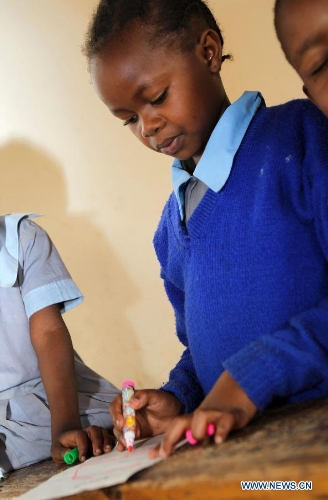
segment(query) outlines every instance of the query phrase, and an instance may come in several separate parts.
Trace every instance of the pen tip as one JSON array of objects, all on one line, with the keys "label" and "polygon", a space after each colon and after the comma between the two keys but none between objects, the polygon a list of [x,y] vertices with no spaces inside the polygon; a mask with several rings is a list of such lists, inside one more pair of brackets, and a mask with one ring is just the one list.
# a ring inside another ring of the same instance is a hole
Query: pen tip
[{"label": "pen tip", "polygon": [[133,448],[131,445],[129,446],[128,447],[128,451],[131,452],[132,452]]}]

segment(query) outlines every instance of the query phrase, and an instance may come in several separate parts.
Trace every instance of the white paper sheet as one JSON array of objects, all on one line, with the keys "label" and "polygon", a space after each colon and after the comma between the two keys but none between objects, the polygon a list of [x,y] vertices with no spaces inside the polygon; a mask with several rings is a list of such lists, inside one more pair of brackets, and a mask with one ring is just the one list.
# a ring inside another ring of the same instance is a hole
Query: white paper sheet
[{"label": "white paper sheet", "polygon": [[38,486],[26,493],[15,498],[14,500],[52,500],[67,496],[76,494],[83,491],[88,491],[123,483],[132,475],[141,470],[149,467],[162,460],[161,458],[151,459],[148,456],[149,449],[157,445],[163,436],[157,436],[141,442],[136,442],[132,452],[125,451],[120,453],[116,449],[109,453],[97,457],[93,457],[60,473],[57,474]]}]

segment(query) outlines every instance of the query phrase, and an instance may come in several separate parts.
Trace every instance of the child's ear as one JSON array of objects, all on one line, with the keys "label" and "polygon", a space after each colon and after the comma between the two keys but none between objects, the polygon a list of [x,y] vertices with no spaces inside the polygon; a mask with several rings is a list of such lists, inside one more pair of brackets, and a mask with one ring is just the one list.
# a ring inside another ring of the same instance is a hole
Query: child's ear
[{"label": "child's ear", "polygon": [[302,89],[304,94],[309,98],[310,98],[310,95],[308,90],[304,84],[302,87]]},{"label": "child's ear", "polygon": [[302,88],[303,92],[308,98],[310,100],[315,104],[316,104],[310,93],[305,85],[303,85]]},{"label": "child's ear", "polygon": [[220,72],[222,63],[222,46],[220,38],[217,32],[211,29],[208,29],[203,32],[201,36],[199,45],[202,51],[202,56],[204,60],[213,73],[217,73]]}]

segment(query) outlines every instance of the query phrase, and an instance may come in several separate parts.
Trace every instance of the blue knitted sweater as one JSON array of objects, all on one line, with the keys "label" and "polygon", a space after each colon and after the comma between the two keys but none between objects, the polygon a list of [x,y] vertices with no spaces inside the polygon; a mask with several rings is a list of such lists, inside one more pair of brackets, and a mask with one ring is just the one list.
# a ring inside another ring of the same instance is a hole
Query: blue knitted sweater
[{"label": "blue knitted sweater", "polygon": [[[211,389],[223,370],[227,369],[261,411],[268,405],[328,396],[328,121],[308,100],[295,100],[280,106],[260,108],[253,119],[236,154],[230,176],[223,189],[217,193],[209,189],[185,226],[181,221],[176,198],[173,192],[164,209],[154,240],[154,244],[167,294],[175,313],[177,334],[185,349],[180,360],[170,374],[169,380],[162,388],[175,394],[183,403],[187,412],[194,410]],[[220,157],[216,166],[220,169]]]}]

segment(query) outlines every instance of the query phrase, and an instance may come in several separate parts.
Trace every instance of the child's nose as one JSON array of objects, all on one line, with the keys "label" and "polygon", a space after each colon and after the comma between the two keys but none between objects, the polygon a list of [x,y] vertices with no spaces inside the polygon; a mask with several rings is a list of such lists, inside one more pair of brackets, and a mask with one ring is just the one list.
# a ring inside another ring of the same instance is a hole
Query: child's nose
[{"label": "child's nose", "polygon": [[163,121],[159,116],[155,116],[147,115],[142,118],[141,127],[141,133],[144,138],[146,138],[154,136],[161,128]]}]

